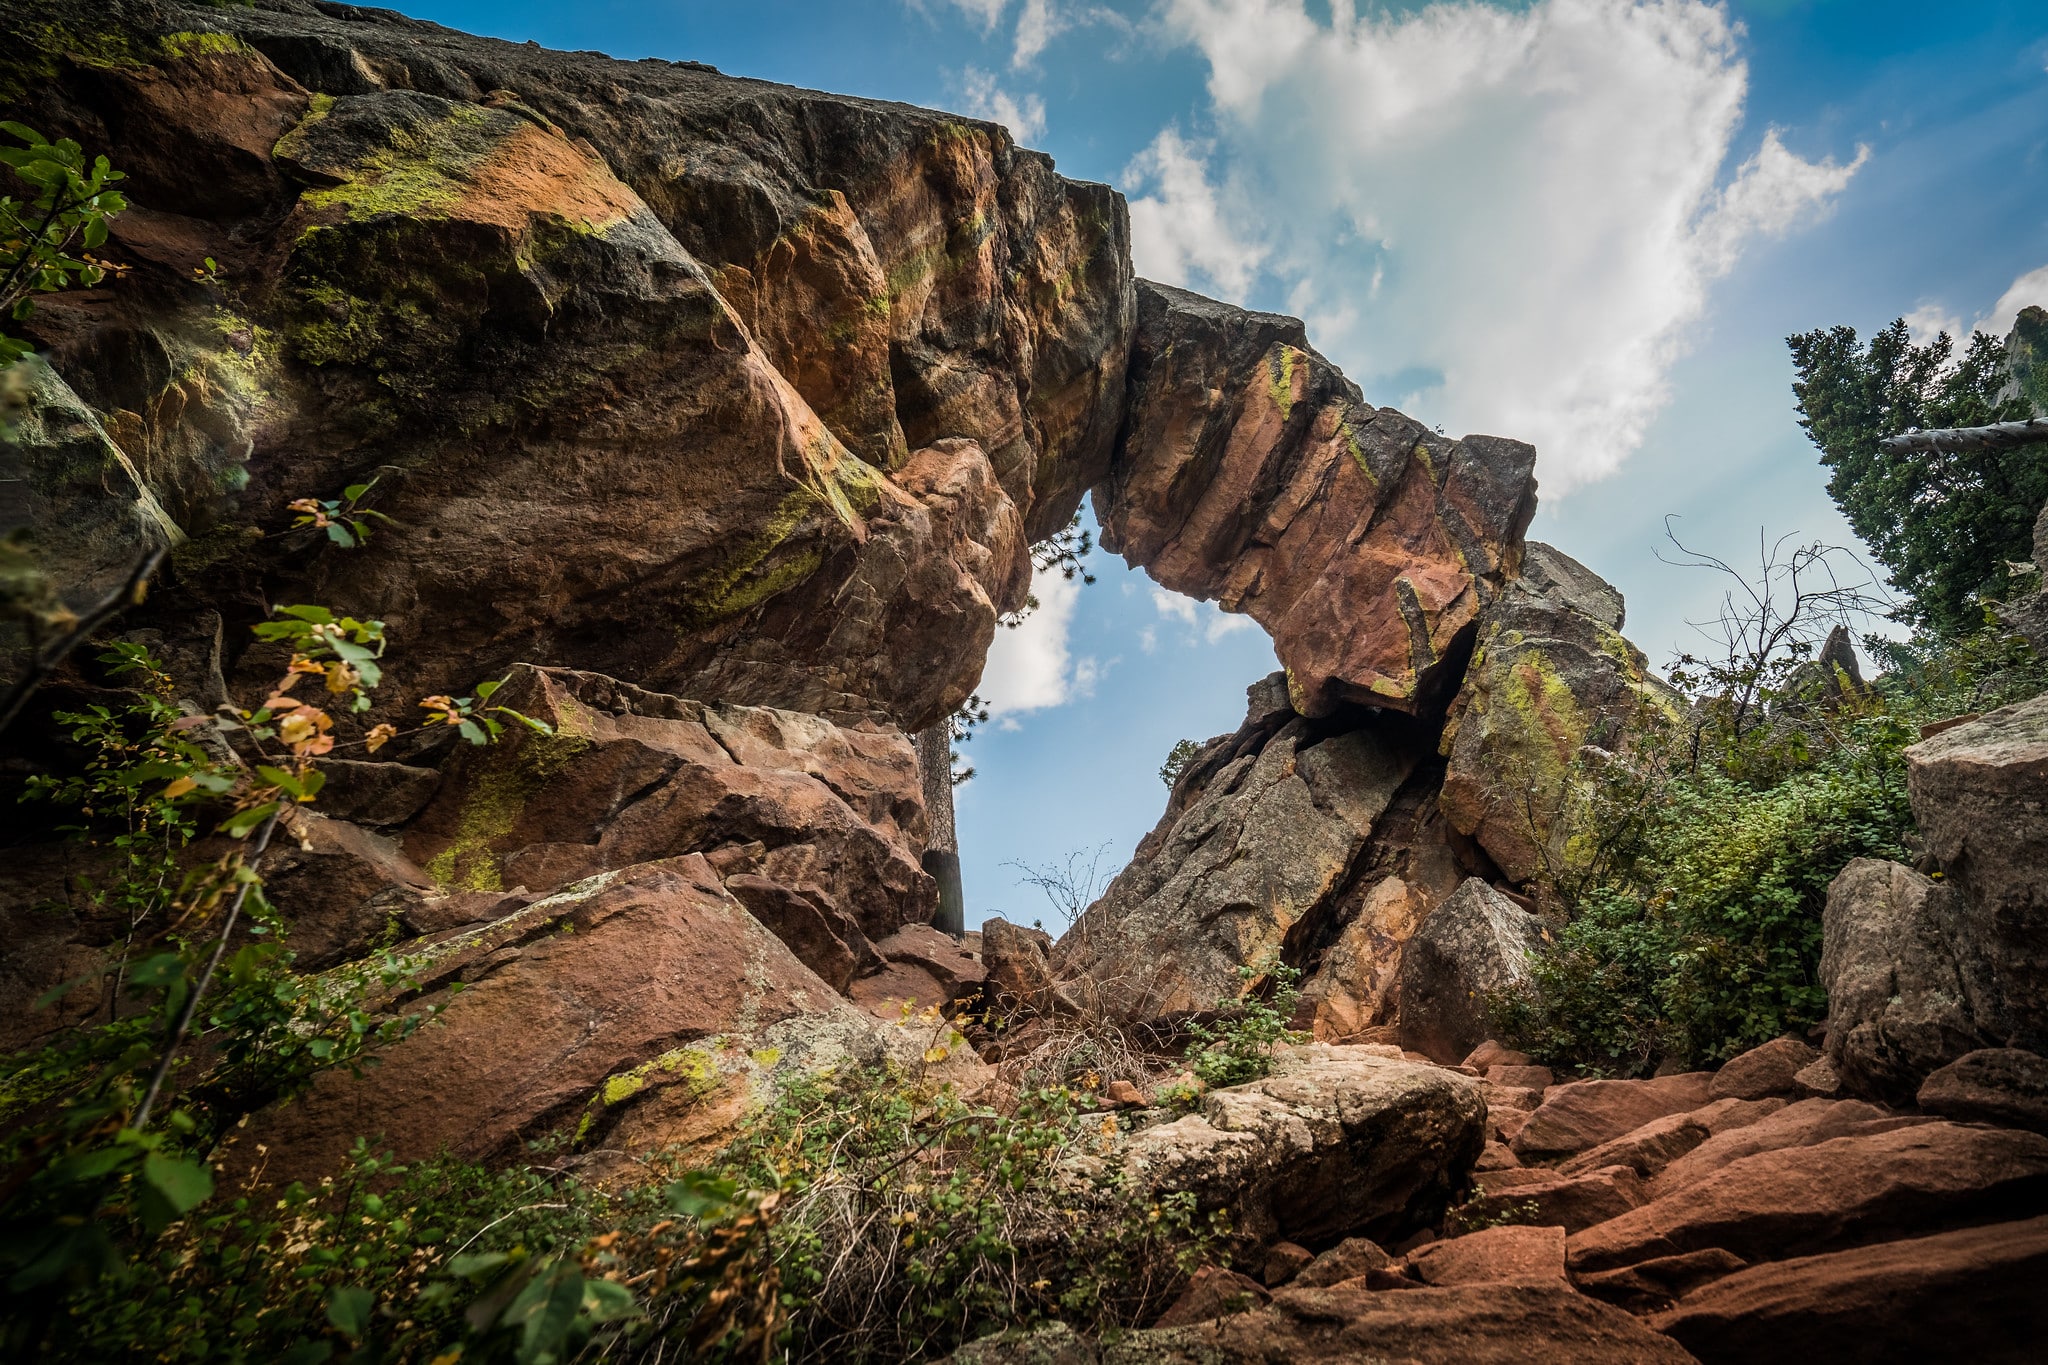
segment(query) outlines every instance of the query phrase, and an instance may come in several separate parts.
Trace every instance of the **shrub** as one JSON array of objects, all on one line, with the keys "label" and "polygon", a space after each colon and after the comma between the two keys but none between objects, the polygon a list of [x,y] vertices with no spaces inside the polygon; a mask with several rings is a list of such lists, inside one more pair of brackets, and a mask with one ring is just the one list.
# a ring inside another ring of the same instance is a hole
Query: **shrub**
[{"label": "shrub", "polygon": [[1531,988],[1494,1002],[1503,1033],[1516,1045],[1551,1064],[1599,1074],[1638,1074],[1663,1057],[1708,1064],[1825,1019],[1826,1001],[1818,979],[1821,923],[1829,882],[1854,857],[1908,858],[1913,832],[1903,753],[1924,722],[2007,703],[2048,688],[2048,672],[2017,637],[1991,629],[1951,646],[1923,640],[1883,651],[1893,670],[1866,693],[1852,692],[1823,707],[1790,686],[1766,690],[1769,720],[1738,736],[1707,705],[1698,738],[1666,729],[1638,730],[1621,756],[1598,755],[1576,767],[1569,863],[1544,890],[1568,921],[1533,966]]},{"label": "shrub", "polygon": [[1212,1023],[1194,1021],[1187,1029],[1193,1040],[1187,1054],[1188,1066],[1203,1083],[1212,1088],[1246,1083],[1271,1073],[1273,1048],[1278,1043],[1305,1041],[1305,1036],[1288,1028],[1300,1001],[1300,970],[1268,960],[1239,967],[1244,987],[1238,996],[1220,1001],[1218,1018]]}]

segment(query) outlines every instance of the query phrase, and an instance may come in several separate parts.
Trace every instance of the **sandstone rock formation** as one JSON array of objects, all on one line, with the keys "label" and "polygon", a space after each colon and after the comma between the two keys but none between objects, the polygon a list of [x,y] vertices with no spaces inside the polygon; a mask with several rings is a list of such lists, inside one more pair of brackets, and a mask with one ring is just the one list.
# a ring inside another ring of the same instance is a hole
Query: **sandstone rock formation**
[{"label": "sandstone rock formation", "polygon": [[1469,877],[1441,906],[1431,912],[1403,950],[1399,981],[1402,1044],[1444,1061],[1465,1055],[1494,1032],[1488,1009],[1489,997],[1526,982],[1530,958],[1546,938],[1541,921],[1478,879]]},{"label": "sandstone rock formation", "polygon": [[1299,320],[1238,309],[1149,281],[1139,286],[1130,379],[1133,396],[1117,457],[1096,501],[1105,546],[1144,566],[1165,586],[1251,615],[1272,633],[1296,711],[1317,719],[1350,702],[1419,710],[1456,683],[1464,635],[1519,564],[1521,535],[1534,511],[1533,448],[1493,437],[1447,440],[1406,416],[1366,404],[1357,388],[1309,346]]},{"label": "sandstone rock formation", "polygon": [[1563,865],[1563,817],[1572,769],[1582,749],[1612,750],[1641,710],[1676,713],[1676,695],[1649,671],[1643,655],[1620,634],[1625,610],[1621,595],[1583,566],[1551,547],[1531,542],[1518,576],[1480,618],[1477,644],[1441,741],[1449,761],[1440,800],[1455,829],[1475,839],[1511,881],[1521,882]]}]

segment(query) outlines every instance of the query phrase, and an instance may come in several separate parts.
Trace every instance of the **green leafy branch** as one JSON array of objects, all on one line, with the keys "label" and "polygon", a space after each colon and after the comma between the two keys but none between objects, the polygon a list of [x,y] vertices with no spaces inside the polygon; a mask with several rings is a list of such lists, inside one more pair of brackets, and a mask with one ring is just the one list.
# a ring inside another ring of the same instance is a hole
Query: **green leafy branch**
[{"label": "green leafy branch", "polygon": [[[0,158],[28,193],[0,195],[0,316],[13,323],[24,322],[34,310],[34,295],[77,286],[91,287],[122,268],[91,255],[106,242],[109,220],[128,206],[123,194],[109,186],[125,178],[98,155],[88,165],[80,145],[66,138],[52,143],[34,130],[18,122],[0,121],[0,132],[24,144],[20,147],[0,146]],[[12,364],[33,348],[0,330],[0,369]]]}]

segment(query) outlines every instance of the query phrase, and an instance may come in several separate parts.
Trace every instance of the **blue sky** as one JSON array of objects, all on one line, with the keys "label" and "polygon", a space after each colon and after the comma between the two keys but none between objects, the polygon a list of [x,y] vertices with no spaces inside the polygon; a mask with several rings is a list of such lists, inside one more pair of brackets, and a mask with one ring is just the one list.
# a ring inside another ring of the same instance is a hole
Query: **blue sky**
[{"label": "blue sky", "polygon": [[[1737,558],[1765,531],[1850,542],[1792,410],[1786,334],[1845,321],[1865,332],[1903,314],[1924,330],[2002,325],[2018,305],[2048,301],[2048,5],[1887,0],[1532,0],[1511,4],[1351,4],[1338,0],[665,0],[408,0],[403,12],[469,30],[565,48],[705,61],[736,74],[999,117],[1072,176],[1114,183],[1133,200],[1138,272],[1309,319],[1311,339],[1379,401],[1456,432],[1488,430],[1536,442],[1544,500],[1533,531],[1610,578],[1629,598],[1629,633],[1659,664],[1685,643],[1720,591],[1708,578],[1657,561],[1665,513],[1700,547]],[[1118,868],[1164,807],[1156,770],[1173,741],[1233,729],[1246,685],[1275,666],[1261,631],[1186,601],[1098,553],[1095,586],[1040,585],[1046,609],[999,644],[984,685],[1000,713],[964,750],[979,775],[959,793],[968,914],[1054,921],[1009,863],[1043,864],[1104,845],[1103,871]]]}]

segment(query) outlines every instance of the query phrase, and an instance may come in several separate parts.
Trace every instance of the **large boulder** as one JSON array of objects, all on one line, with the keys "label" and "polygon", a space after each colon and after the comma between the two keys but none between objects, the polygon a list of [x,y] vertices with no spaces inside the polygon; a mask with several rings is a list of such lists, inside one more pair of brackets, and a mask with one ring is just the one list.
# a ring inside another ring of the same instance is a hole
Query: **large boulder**
[{"label": "large boulder", "polygon": [[1649,1324],[1675,1339],[1706,1365],[1798,1365],[1841,1357],[1846,1349],[1870,1365],[1913,1365],[1930,1360],[1964,1360],[1991,1365],[2019,1365],[2041,1359],[2041,1287],[2048,1279],[2048,1218],[2034,1218],[1914,1238],[1739,1270],[1689,1294]]},{"label": "large boulder", "polygon": [[1966,1054],[1929,1075],[1918,1091],[1917,1104],[1922,1110],[1958,1120],[1995,1123],[2048,1133],[2048,1057],[2021,1049],[1987,1049]]},{"label": "large boulder", "polygon": [[1550,546],[1529,542],[1520,573],[1480,617],[1477,643],[1440,743],[1448,762],[1440,800],[1455,829],[1479,842],[1510,880],[1523,884],[1562,867],[1575,761],[1587,745],[1604,751],[1617,749],[1637,716],[1664,717],[1675,712],[1675,694],[1649,671],[1644,656],[1620,634],[1624,613],[1621,594],[1583,566]]},{"label": "large boulder", "polygon": [[1830,1251],[2002,1217],[2026,1216],[2048,1210],[2048,1139],[2036,1134],[1935,1122],[1751,1155],[1570,1238],[1567,1258],[1574,1273],[1608,1270],[1658,1257],[1718,1247],[1752,1263]]},{"label": "large boulder", "polygon": [[1942,731],[1904,751],[1914,817],[1931,855],[1976,914],[1974,948],[1986,956],[1999,999],[2005,1040],[2013,1046],[2048,1051],[2048,694]]},{"label": "large boulder", "polygon": [[1250,689],[1250,712],[1239,734],[1211,744],[1183,776],[1158,827],[1142,842],[1133,861],[1060,940],[1054,965],[1061,977],[1085,981],[1089,994],[1115,1015],[1137,1018],[1209,1009],[1243,989],[1239,967],[1278,957],[1291,932],[1338,892],[1357,854],[1420,757],[1405,725],[1385,733],[1371,724],[1337,731],[1294,713],[1276,676]]},{"label": "large boulder", "polygon": [[[107,154],[139,208],[117,218],[107,254],[132,269],[120,288],[40,306],[33,335],[141,472],[172,530],[194,534],[193,572],[160,599],[168,612],[212,596],[233,617],[253,601],[329,600],[387,621],[408,654],[382,705],[394,713],[526,659],[571,662],[668,690],[708,673],[721,699],[885,717],[917,730],[971,691],[999,614],[1024,600],[1027,540],[1060,527],[1110,464],[1134,314],[1126,212],[1112,189],[1069,182],[993,123],[725,77],[693,63],[626,62],[468,36],[385,12],[279,3],[230,10],[174,3],[104,8],[55,0],[6,17],[2,50],[48,65],[7,89],[7,115]],[[291,498],[326,497],[382,468],[375,506],[393,517],[367,554],[326,553],[284,530]]]},{"label": "large boulder", "polygon": [[1120,1157],[1135,1189],[1153,1194],[1192,1191],[1203,1208],[1228,1210],[1235,1234],[1261,1244],[1279,1238],[1314,1245],[1357,1234],[1383,1242],[1436,1220],[1463,1181],[1482,1145],[1485,1108],[1476,1085],[1448,1071],[1389,1058],[1374,1050],[1313,1044],[1278,1048],[1274,1074],[1261,1080],[1208,1093],[1197,1112],[1132,1134]]},{"label": "large boulder", "polygon": [[1470,629],[1521,559],[1521,537],[1535,508],[1532,448],[1494,437],[1447,438],[1390,409],[1374,409],[1336,368],[1310,348],[1299,320],[1234,308],[1170,287],[1140,281],[1124,437],[1095,501],[1105,544],[1173,589],[1252,616],[1271,632],[1297,711],[1318,718],[1349,702],[1429,711],[1455,682]]},{"label": "large boulder", "polygon": [[1900,864],[1857,858],[1831,882],[1824,914],[1820,980],[1830,999],[1825,1055],[1848,1092],[1909,1104],[1927,1074],[1967,1052],[2004,1043],[1998,994],[1978,916],[1956,884],[1934,881]]},{"label": "large boulder", "polygon": [[595,674],[520,666],[493,700],[552,727],[547,736],[513,723],[499,745],[457,753],[433,802],[405,834],[405,849],[444,885],[487,892],[517,885],[546,892],[604,871],[695,852],[706,854],[730,891],[828,982],[841,989],[881,965],[871,943],[931,917],[937,890],[921,864],[926,828],[914,750],[901,732],[868,725],[843,728],[821,718],[768,708],[708,705],[651,692]]},{"label": "large boulder", "polygon": [[1404,949],[1399,975],[1399,1015],[1402,1044],[1449,1065],[1495,1033],[1490,1011],[1491,999],[1528,981],[1531,956],[1548,937],[1541,920],[1477,878],[1469,878],[1425,920]]},{"label": "large boulder", "polygon": [[1515,1152],[1524,1159],[1538,1160],[1569,1156],[1619,1138],[1662,1116],[1699,1109],[1709,1101],[1711,1073],[1683,1073],[1646,1080],[1587,1080],[1550,1088],[1512,1143]]},{"label": "large boulder", "polygon": [[222,1161],[277,1185],[332,1173],[358,1136],[386,1144],[406,1160],[448,1154],[491,1163],[517,1157],[529,1141],[555,1136],[574,1154],[593,1147],[645,1151],[668,1142],[714,1138],[785,1078],[835,1064],[880,1062],[890,1053],[880,1026],[818,978],[725,891],[709,862],[695,854],[602,874],[475,929],[447,937],[407,955],[419,983],[400,1007],[408,1013],[445,1005],[437,1019],[381,1053],[378,1064],[357,1075],[344,1068],[322,1072],[308,1092],[260,1113],[233,1135]]}]

